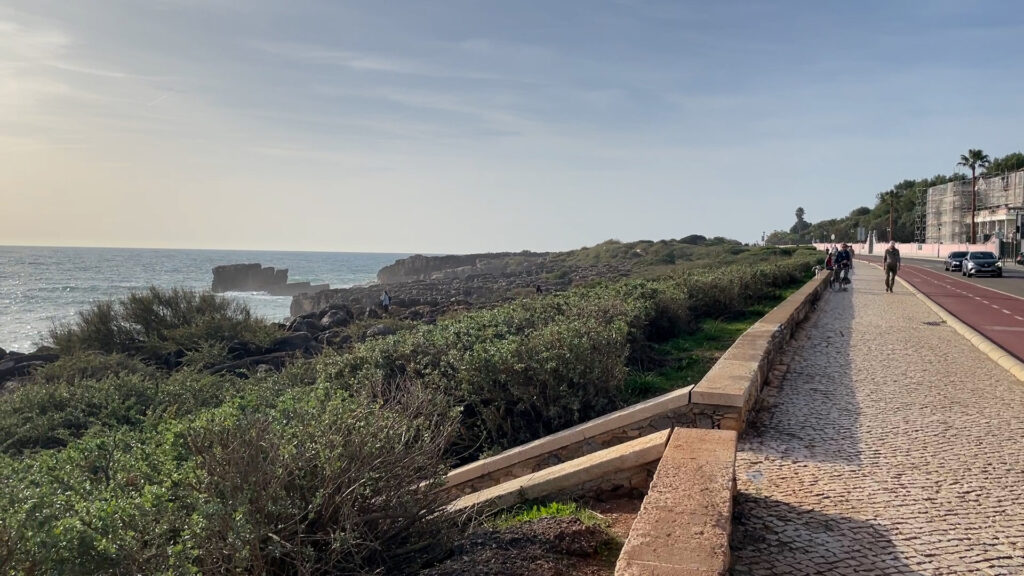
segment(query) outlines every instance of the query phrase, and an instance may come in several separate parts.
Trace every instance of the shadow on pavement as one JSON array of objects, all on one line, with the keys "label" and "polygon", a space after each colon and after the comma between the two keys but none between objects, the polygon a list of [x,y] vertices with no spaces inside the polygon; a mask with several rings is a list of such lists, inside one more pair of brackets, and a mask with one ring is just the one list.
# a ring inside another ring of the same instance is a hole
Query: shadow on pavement
[{"label": "shadow on pavement", "polygon": [[828,462],[857,467],[861,464],[860,433],[860,407],[853,387],[853,370],[850,346],[854,311],[852,302],[854,291],[874,289],[882,293],[882,286],[872,287],[854,275],[852,286],[846,291],[824,293],[812,318],[800,328],[791,344],[791,356],[786,373],[781,382],[767,384],[762,392],[754,415],[743,435],[740,449],[765,456],[802,461]]},{"label": "shadow on pavement", "polygon": [[731,547],[733,551],[732,576],[794,574],[922,574],[912,570],[896,547],[888,531],[880,525],[841,515],[833,515],[792,506],[783,502],[739,492],[735,500]]}]

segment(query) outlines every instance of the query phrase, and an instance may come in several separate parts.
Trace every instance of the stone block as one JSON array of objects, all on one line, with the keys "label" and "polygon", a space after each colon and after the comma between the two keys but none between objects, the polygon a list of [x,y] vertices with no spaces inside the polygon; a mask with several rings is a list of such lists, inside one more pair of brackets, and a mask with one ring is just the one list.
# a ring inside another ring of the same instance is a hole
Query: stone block
[{"label": "stone block", "polygon": [[679,567],[647,562],[628,561],[618,563],[615,572],[615,576],[718,576],[725,573],[714,570],[699,569]]},{"label": "stone block", "polygon": [[525,476],[508,481],[488,489],[460,498],[448,506],[456,511],[480,508],[484,510],[491,510],[508,507],[523,501],[542,498],[554,494],[574,495],[590,482],[616,478],[620,473],[627,472],[623,476],[626,480],[633,470],[660,459],[671,434],[671,430],[644,437],[610,448]]},{"label": "stone block", "polygon": [[711,516],[703,514],[681,513],[670,508],[649,509],[645,506],[634,522],[630,534],[619,558],[618,563],[637,562],[663,565],[695,570],[710,570],[714,573],[723,573],[728,569],[730,519],[719,515]]},{"label": "stone block", "polygon": [[[448,474],[446,483],[449,488],[454,488],[475,478],[501,471],[522,462],[551,453],[567,449],[576,444],[592,441],[583,452],[592,452],[603,448],[610,444],[591,440],[600,438],[606,434],[634,427],[638,431],[633,436],[639,435],[639,431],[649,420],[662,414],[678,411],[689,405],[692,386],[688,386],[634,405],[568,429],[506,451],[492,457],[469,464],[452,471]],[[570,454],[579,454],[579,450],[566,450]]]},{"label": "stone block", "polygon": [[691,394],[691,399],[694,404],[709,404],[742,408],[746,405],[748,396],[760,383],[756,381],[757,375],[757,365],[749,362],[740,362],[720,360],[714,366],[695,387]]}]

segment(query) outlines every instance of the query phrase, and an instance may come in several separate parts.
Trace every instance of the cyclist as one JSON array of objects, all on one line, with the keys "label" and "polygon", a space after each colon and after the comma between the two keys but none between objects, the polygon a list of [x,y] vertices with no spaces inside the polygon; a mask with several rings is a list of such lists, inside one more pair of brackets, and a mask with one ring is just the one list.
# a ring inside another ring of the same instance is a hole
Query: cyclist
[{"label": "cyclist", "polygon": [[850,282],[849,277],[849,270],[852,269],[852,254],[847,243],[843,243],[840,250],[835,255],[833,259],[833,265],[840,276],[843,284],[847,284]]}]

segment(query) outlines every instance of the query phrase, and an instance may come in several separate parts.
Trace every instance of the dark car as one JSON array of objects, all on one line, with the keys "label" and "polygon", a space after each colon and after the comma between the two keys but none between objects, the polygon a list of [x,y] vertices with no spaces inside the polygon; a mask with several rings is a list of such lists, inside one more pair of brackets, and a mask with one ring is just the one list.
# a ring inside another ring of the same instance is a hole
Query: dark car
[{"label": "dark car", "polygon": [[1002,277],[1002,266],[997,257],[993,252],[983,251],[972,251],[963,259],[961,269],[962,275],[970,277],[978,275],[991,275],[997,277]]},{"label": "dark car", "polygon": [[968,255],[968,251],[954,251],[948,255],[945,261],[945,271],[954,271],[961,270],[963,259]]}]

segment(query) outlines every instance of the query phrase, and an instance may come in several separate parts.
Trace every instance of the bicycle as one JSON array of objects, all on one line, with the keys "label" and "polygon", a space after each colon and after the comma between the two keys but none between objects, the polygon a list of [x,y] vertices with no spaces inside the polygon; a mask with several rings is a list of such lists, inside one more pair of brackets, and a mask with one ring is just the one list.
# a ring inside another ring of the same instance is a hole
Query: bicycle
[{"label": "bicycle", "polygon": [[851,282],[849,276],[850,266],[841,265],[834,267],[829,280],[829,286],[831,290],[836,291],[842,290],[845,291]]}]

